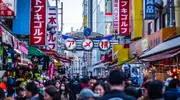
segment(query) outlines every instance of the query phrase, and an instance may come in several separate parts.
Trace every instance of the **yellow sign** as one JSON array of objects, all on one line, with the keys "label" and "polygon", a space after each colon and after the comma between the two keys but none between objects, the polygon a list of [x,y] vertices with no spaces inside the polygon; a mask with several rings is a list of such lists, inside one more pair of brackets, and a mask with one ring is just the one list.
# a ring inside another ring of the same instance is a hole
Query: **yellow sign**
[{"label": "yellow sign", "polygon": [[84,16],[84,27],[87,27],[87,16]]}]

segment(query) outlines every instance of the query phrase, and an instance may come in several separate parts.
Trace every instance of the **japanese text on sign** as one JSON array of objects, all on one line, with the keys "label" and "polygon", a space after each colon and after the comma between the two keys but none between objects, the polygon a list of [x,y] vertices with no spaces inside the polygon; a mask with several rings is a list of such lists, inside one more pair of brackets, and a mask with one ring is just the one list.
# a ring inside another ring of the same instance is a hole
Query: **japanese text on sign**
[{"label": "japanese text on sign", "polygon": [[129,0],[120,0],[119,7],[120,14],[120,18],[119,27],[120,27],[119,31],[120,35],[129,35]]},{"label": "japanese text on sign", "polygon": [[110,41],[105,39],[102,39],[99,43],[99,47],[101,50],[105,50],[104,51],[109,49],[111,44],[110,45]]},{"label": "japanese text on sign", "polygon": [[113,0],[113,29],[119,30],[118,29],[118,27],[119,23],[118,25],[119,21],[119,13],[118,4],[118,0]]},{"label": "japanese text on sign", "polygon": [[30,41],[31,45],[45,45],[45,35],[46,29],[45,31],[46,15],[46,0],[32,0],[32,4],[31,6],[33,10],[31,12],[31,37]]},{"label": "japanese text on sign", "polygon": [[3,17],[14,17],[15,15],[15,9],[16,5],[15,4],[15,0],[0,0],[0,16]]},{"label": "japanese text on sign", "polygon": [[47,30],[48,45],[51,49],[56,51],[57,47],[57,29],[58,31],[57,27],[58,29],[57,25],[58,27],[57,18],[57,11],[56,7],[48,7],[48,23],[51,27],[50,30]]},{"label": "japanese text on sign", "polygon": [[155,18],[155,11],[154,0],[145,0],[144,10],[145,8],[144,13],[144,19],[149,19],[150,20]]},{"label": "japanese text on sign", "polygon": [[72,38],[68,38],[67,40],[66,38],[65,45],[66,49],[69,50],[74,50],[76,47],[76,41]]}]

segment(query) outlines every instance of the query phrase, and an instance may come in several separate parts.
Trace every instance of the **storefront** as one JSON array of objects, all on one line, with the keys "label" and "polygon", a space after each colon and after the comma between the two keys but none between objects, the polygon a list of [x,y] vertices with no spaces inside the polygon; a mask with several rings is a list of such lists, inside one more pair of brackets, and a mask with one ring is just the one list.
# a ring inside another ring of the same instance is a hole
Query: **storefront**
[{"label": "storefront", "polygon": [[180,36],[176,36],[178,37],[175,37],[166,41],[165,41],[154,48],[150,50],[141,56],[140,55],[140,60],[146,63],[146,65],[148,69],[149,70],[145,72],[149,72],[153,75],[155,79],[166,80],[166,78],[171,77],[176,78],[180,78],[180,73],[179,75],[180,69],[179,71],[180,61],[180,44],[179,39],[180,41]]}]

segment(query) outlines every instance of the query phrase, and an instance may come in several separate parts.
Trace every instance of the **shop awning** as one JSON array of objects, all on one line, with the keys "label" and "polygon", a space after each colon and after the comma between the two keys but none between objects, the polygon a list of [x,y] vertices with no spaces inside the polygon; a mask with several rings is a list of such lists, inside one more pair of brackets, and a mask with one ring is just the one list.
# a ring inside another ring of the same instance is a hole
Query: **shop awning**
[{"label": "shop awning", "polygon": [[146,58],[150,56],[156,55],[161,53],[164,52],[178,48],[180,48],[180,36],[179,36],[177,37],[176,37],[167,41],[164,42],[160,44],[154,48],[147,52],[141,56],[140,55],[140,59],[142,59]]},{"label": "shop awning", "polygon": [[29,46],[28,49],[28,55],[29,57],[28,58],[34,55],[39,56],[41,56],[46,55],[46,54],[37,48],[32,46]]},{"label": "shop awning", "polygon": [[109,67],[113,67],[120,66],[129,62],[135,59],[135,57],[131,58],[130,58],[121,62],[117,64],[115,64]]}]

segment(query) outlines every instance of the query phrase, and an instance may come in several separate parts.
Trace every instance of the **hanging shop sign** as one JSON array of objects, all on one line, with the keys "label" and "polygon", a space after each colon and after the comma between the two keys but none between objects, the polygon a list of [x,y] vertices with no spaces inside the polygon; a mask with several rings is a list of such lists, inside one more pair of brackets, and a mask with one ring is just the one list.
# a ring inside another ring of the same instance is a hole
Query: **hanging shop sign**
[{"label": "hanging shop sign", "polygon": [[120,11],[119,17],[119,21],[120,19],[119,24],[119,34],[122,35],[129,35],[129,0],[120,0],[119,7],[119,13]]},{"label": "hanging shop sign", "polygon": [[[112,5],[113,9],[113,28],[114,30],[118,30],[119,24],[118,25],[119,21],[119,5],[118,7],[119,2],[118,1],[120,0],[113,0],[113,7]],[[117,31],[117,33],[118,33],[118,32]]]},{"label": "hanging shop sign", "polygon": [[58,14],[57,9],[56,7],[48,7],[48,14],[47,15],[48,19],[47,17],[48,22],[47,31],[47,45],[53,50],[57,51],[57,38],[58,30],[58,26],[57,17],[58,19],[57,12]]},{"label": "hanging shop sign", "polygon": [[2,42],[6,44],[9,44],[12,48],[13,46],[13,41],[12,43],[13,39],[13,35],[12,37],[11,33],[1,26],[0,26],[2,30]]},{"label": "hanging shop sign", "polygon": [[94,46],[93,41],[89,39],[85,39],[82,43],[82,45],[83,49],[88,51],[91,50],[92,50],[93,46]]},{"label": "hanging shop sign", "polygon": [[30,44],[33,45],[45,45],[46,41],[45,42],[46,36],[46,0],[31,0],[31,25],[30,40]]},{"label": "hanging shop sign", "polygon": [[0,17],[3,18],[1,17],[6,18],[14,18],[16,14],[16,0],[0,0]]},{"label": "hanging shop sign", "polygon": [[111,46],[111,45],[110,41],[106,39],[101,39],[103,40],[100,40],[99,44],[99,48],[104,51],[108,50]]},{"label": "hanging shop sign", "polygon": [[144,5],[144,19],[151,20],[155,19],[155,10],[154,1],[156,0],[145,0]]},{"label": "hanging shop sign", "polygon": [[76,47],[76,42],[73,38],[69,38],[65,40],[65,46],[67,50],[74,50]]}]

